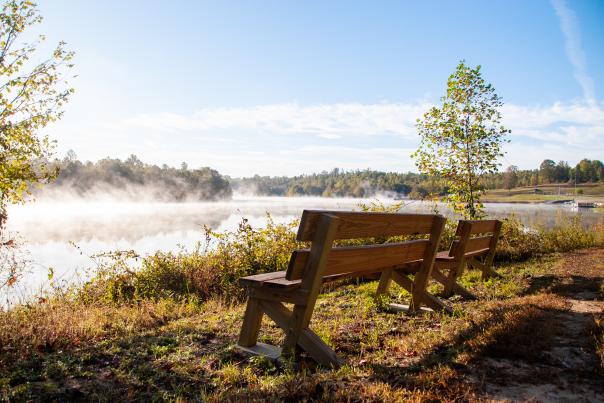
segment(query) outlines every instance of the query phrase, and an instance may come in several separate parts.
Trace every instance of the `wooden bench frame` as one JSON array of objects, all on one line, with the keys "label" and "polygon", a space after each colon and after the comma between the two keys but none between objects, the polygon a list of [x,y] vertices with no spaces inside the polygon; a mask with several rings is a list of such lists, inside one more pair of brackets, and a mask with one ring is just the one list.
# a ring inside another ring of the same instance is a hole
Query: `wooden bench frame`
[{"label": "wooden bench frame", "polygon": [[[287,271],[260,274],[241,278],[240,283],[248,288],[248,300],[238,344],[239,348],[249,353],[267,355],[276,358],[282,355],[292,355],[298,346],[322,365],[337,367],[342,366],[342,361],[331,348],[322,341],[308,326],[322,285],[326,281],[375,273],[391,272],[397,268],[402,269],[393,277],[412,294],[411,310],[418,310],[422,303],[440,310],[445,305],[426,291],[445,220],[442,216],[433,214],[402,214],[304,210],[297,236],[297,241],[311,241],[311,249],[293,251]],[[334,240],[388,236],[429,234],[429,238],[399,243],[361,246],[333,247]],[[285,331],[285,339],[281,348],[257,342],[264,313]],[[413,261],[422,261],[417,270],[404,271],[405,264]],[[287,308],[284,303],[294,304],[293,309]],[[407,274],[414,274],[413,281]]]},{"label": "wooden bench frame", "polygon": [[[497,220],[460,220],[455,235],[458,239],[452,242],[449,251],[439,252],[436,257],[432,274],[434,279],[444,285],[443,296],[447,297],[457,293],[467,299],[476,299],[475,295],[458,283],[458,279],[462,274],[466,265],[482,271],[482,278],[486,279],[490,277],[501,277],[498,273],[492,269],[497,243],[501,232],[502,222]],[[443,270],[448,270],[448,274],[444,275]]]}]

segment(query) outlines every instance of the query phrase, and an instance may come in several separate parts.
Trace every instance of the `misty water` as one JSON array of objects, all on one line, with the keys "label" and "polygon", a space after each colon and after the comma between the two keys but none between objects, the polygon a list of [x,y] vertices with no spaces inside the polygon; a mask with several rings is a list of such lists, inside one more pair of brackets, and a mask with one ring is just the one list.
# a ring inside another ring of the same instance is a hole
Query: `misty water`
[{"label": "misty water", "polygon": [[[8,231],[21,239],[27,252],[28,268],[25,276],[9,297],[11,301],[22,300],[37,294],[48,285],[48,270],[53,267],[55,281],[66,283],[80,281],[95,268],[95,262],[88,256],[101,252],[133,249],[142,256],[159,250],[175,251],[181,248],[192,249],[197,243],[204,240],[203,225],[219,231],[236,229],[243,216],[254,226],[263,226],[266,222],[266,212],[270,213],[277,222],[284,222],[300,217],[302,209],[356,209],[359,203],[368,203],[376,199],[259,197],[246,197],[238,196],[227,202],[171,203],[140,203],[109,201],[93,202],[74,199],[57,201],[44,200],[18,206],[12,206],[9,211]],[[580,217],[585,226],[604,222],[604,214],[592,209],[577,211],[567,206],[538,204],[501,204],[487,204],[487,214],[496,217],[503,217],[514,214],[529,226],[553,226],[565,217]],[[415,201],[407,201],[402,212],[430,212],[431,205]],[[379,198],[384,203],[395,203],[393,199]],[[446,212],[445,206],[440,206],[441,211]]]}]

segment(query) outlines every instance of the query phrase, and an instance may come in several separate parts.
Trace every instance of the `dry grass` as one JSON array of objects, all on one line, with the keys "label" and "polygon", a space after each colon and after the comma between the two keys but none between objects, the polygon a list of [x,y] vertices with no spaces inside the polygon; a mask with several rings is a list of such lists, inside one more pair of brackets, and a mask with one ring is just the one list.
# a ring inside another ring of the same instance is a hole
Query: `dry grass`
[{"label": "dry grass", "polygon": [[[53,400],[146,401],[150,400],[273,401],[317,400],[346,401],[376,401],[475,400],[488,397],[488,384],[504,384],[514,377],[535,383],[550,381],[553,375],[563,377],[568,370],[550,363],[544,368],[544,351],[563,335],[563,320],[569,313],[565,297],[568,290],[558,287],[579,271],[593,279],[600,269],[586,268],[590,259],[599,258],[603,250],[580,252],[570,260],[554,256],[529,262],[497,267],[505,278],[482,283],[472,271],[465,275],[464,282],[482,297],[480,301],[455,303],[455,315],[408,315],[387,313],[373,298],[376,282],[349,284],[330,290],[320,297],[311,327],[346,360],[347,365],[337,371],[319,367],[311,360],[303,357],[295,364],[242,355],[233,348],[241,325],[243,305],[229,305],[214,299],[201,304],[170,299],[129,303],[84,304],[66,300],[56,300],[0,313],[0,394],[7,400]],[[284,335],[276,326],[265,318],[261,338],[264,342],[279,343]],[[515,363],[528,368],[521,375],[492,368],[490,361]],[[584,369],[581,378],[603,381],[596,370]],[[602,359],[601,316],[595,331]],[[392,299],[405,300],[406,294],[394,286]],[[586,347],[596,357],[596,343]]]},{"label": "dry grass", "polygon": [[12,351],[24,355],[39,351],[60,349],[77,347],[84,344],[93,343],[107,337],[125,336],[153,328],[189,315],[196,309],[192,306],[167,300],[158,302],[145,301],[135,305],[114,306],[110,305],[92,305],[57,300],[47,303],[42,303],[27,307],[19,307],[7,312],[0,312],[0,345],[9,346]]}]

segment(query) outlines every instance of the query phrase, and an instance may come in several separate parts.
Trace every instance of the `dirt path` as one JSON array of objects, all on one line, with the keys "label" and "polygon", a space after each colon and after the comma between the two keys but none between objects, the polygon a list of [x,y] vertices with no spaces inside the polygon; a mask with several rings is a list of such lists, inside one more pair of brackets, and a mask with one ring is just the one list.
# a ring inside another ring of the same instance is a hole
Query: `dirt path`
[{"label": "dirt path", "polygon": [[568,255],[554,268],[551,274],[531,279],[531,290],[535,295],[544,294],[561,302],[564,309],[551,309],[551,307],[538,307],[546,313],[548,327],[541,330],[538,325],[533,326],[534,334],[527,337],[549,338],[549,348],[542,349],[534,359],[513,359],[485,357],[479,362],[474,376],[483,378],[483,391],[488,399],[507,401],[523,401],[527,400],[548,401],[604,401],[604,372],[602,366],[601,353],[596,347],[596,335],[600,334],[604,312],[603,288],[604,280],[604,249],[578,251]]}]

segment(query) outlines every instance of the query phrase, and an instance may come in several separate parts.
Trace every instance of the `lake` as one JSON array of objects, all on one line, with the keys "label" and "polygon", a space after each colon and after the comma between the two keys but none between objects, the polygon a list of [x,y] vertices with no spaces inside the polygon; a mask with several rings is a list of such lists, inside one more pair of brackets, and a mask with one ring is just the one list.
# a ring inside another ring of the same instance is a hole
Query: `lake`
[{"label": "lake", "polygon": [[[89,202],[79,200],[57,201],[41,201],[19,206],[11,206],[9,213],[8,232],[17,233],[25,243],[29,261],[28,272],[9,297],[11,301],[26,299],[48,284],[48,268],[53,267],[56,280],[71,282],[81,278],[85,270],[94,267],[94,263],[89,256],[99,252],[132,249],[142,255],[153,253],[157,250],[177,250],[181,247],[192,249],[198,241],[203,241],[203,225],[208,226],[215,230],[235,229],[243,216],[254,226],[263,226],[268,212],[280,223],[299,217],[303,209],[354,209],[361,202],[368,203],[375,199],[330,198],[302,197],[297,198],[281,197],[249,197],[235,196],[232,201],[222,202],[179,203],[132,203],[111,201]],[[592,209],[574,210],[567,206],[540,204],[513,204],[502,203],[486,205],[488,214],[495,217],[504,217],[514,213],[526,224],[532,226],[541,225],[550,227],[563,218],[580,215],[582,222],[588,225],[604,222],[604,214]],[[408,201],[402,211],[411,212],[428,212],[432,209],[429,204],[416,201]],[[383,203],[394,203],[394,200],[382,198]],[[441,211],[446,212],[445,206],[439,205]]]}]

